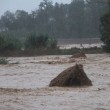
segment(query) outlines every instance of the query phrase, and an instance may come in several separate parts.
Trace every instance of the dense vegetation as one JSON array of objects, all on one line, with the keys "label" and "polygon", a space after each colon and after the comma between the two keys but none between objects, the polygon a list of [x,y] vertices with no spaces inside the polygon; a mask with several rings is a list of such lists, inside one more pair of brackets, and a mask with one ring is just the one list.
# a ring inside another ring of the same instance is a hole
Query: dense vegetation
[{"label": "dense vegetation", "polygon": [[41,34],[32,33],[30,34],[25,38],[27,39],[22,40],[25,42],[23,42],[17,38],[13,36],[10,36],[6,34],[0,34],[0,52],[5,53],[3,52],[9,51],[7,52],[11,51],[9,52],[16,51],[25,51],[29,50],[28,51],[32,50],[36,50],[40,49],[38,50],[56,49],[57,47],[57,40],[53,38],[48,36],[49,35]]},{"label": "dense vegetation", "polygon": [[0,34],[0,52],[6,51],[11,50],[9,51],[21,50],[22,46],[22,45],[21,41],[17,38],[13,36],[8,35],[4,35]]},{"label": "dense vegetation", "polygon": [[14,13],[7,11],[2,16],[0,20],[0,32],[3,33],[5,32],[6,33],[15,35],[17,37],[21,37],[22,39],[30,33],[35,32],[39,34],[40,33],[44,33],[55,38],[71,38],[90,37],[99,37],[100,35],[99,29],[100,21],[100,17],[108,10],[107,7],[107,3],[103,3],[104,0],[72,0],[70,4],[61,4],[57,3],[53,4],[52,1],[48,0],[44,0],[39,4],[39,8],[29,13],[23,10],[18,10]]},{"label": "dense vegetation", "polygon": [[[65,50],[61,50],[57,48],[57,38],[80,38],[84,37],[92,38],[101,36],[102,35],[101,39],[105,44],[104,48],[108,51],[110,52],[110,0],[109,2],[109,6],[107,1],[106,3],[105,0],[72,0],[70,4],[61,4],[57,3],[53,4],[52,1],[48,0],[44,0],[39,4],[39,8],[29,13],[23,10],[18,10],[14,13],[7,11],[1,16],[0,21],[0,56],[2,53],[6,55],[10,54],[11,55],[16,55],[16,52],[21,55],[52,54],[73,54],[73,53],[82,51],[81,49],[73,48],[75,49]],[[101,53],[104,51],[100,48],[95,48],[86,49],[82,50],[88,53],[97,53],[97,52]],[[100,21],[100,17],[101,19],[101,24]],[[100,26],[100,31],[99,29]],[[101,31],[101,35],[100,34]],[[8,54],[7,53],[8,50]]]},{"label": "dense vegetation", "polygon": [[102,37],[101,35],[101,38],[102,42],[103,41],[105,45],[104,46],[104,50],[107,50],[105,51],[110,52],[110,0],[108,0],[109,8],[108,14],[107,12],[102,18],[101,16],[101,27],[100,28]]},{"label": "dense vegetation", "polygon": [[[103,52],[102,48],[92,47],[94,48],[85,48],[79,49],[81,48],[64,49],[59,49],[57,46],[57,40],[54,38],[52,38],[45,34],[39,34],[33,33],[29,34],[26,38],[25,40],[24,38],[24,42],[20,42],[22,41],[13,36],[9,36],[6,34],[0,34],[0,56],[6,57],[11,56],[11,57],[20,56],[28,56],[45,55],[70,55],[76,53],[82,52],[87,53],[103,53]],[[0,64],[4,64],[8,63],[6,59],[4,58],[0,58]]]},{"label": "dense vegetation", "polygon": [[25,49],[34,49],[38,48],[36,49],[41,48],[46,48],[44,49],[48,48],[51,48],[52,49],[57,47],[57,41],[54,39],[53,39],[47,35],[43,34],[38,34],[38,35],[35,33],[30,34],[26,39],[25,42],[24,46],[25,44],[24,48],[25,46]]},{"label": "dense vegetation", "polygon": [[3,64],[4,65],[9,63],[9,61],[5,58],[0,58],[0,64]]}]

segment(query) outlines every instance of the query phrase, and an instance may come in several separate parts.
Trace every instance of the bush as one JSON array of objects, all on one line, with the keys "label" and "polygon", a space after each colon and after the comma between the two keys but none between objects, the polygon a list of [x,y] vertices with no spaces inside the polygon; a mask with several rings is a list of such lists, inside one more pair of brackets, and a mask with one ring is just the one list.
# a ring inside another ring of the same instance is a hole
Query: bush
[{"label": "bush", "polygon": [[50,38],[48,41],[48,46],[50,49],[54,49],[57,48],[57,40],[54,38]]},{"label": "bush", "polygon": [[4,36],[0,35],[0,50],[3,50],[5,46],[5,40]]},{"label": "bush", "polygon": [[5,58],[0,58],[0,64],[8,64],[10,62]]},{"label": "bush", "polygon": [[16,38],[12,36],[4,35],[0,35],[0,51],[9,51],[20,50],[22,46],[22,45],[19,39]]},{"label": "bush", "polygon": [[35,33],[31,33],[33,34],[30,34],[27,38],[25,42],[25,48],[27,49],[31,49],[44,48],[56,48],[57,44],[57,41],[56,40],[51,38],[47,35],[43,34],[38,34],[38,35]]},{"label": "bush", "polygon": [[28,49],[33,49],[47,46],[48,36],[46,35],[40,34],[38,35],[35,33],[31,34],[27,37],[27,38],[25,42],[25,48]]}]

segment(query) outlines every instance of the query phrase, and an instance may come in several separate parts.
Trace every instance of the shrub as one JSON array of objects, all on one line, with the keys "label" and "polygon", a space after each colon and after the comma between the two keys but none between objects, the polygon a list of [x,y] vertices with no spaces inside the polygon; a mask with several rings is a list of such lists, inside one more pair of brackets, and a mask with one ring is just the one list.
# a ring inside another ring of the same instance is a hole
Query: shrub
[{"label": "shrub", "polygon": [[41,34],[37,35],[36,33],[31,33],[33,34],[30,34],[27,38],[25,42],[25,48],[28,49],[33,49],[37,48],[44,47],[47,45],[48,37],[48,36]]},{"label": "shrub", "polygon": [[56,40],[51,38],[47,35],[43,34],[38,34],[38,35],[35,33],[31,33],[33,34],[30,34],[27,38],[25,42],[25,47],[26,49],[30,49],[43,48],[56,48],[57,44],[57,41]]},{"label": "shrub", "polygon": [[0,51],[6,51],[11,50],[9,51],[20,50],[22,46],[22,45],[19,39],[16,38],[12,36],[4,35],[0,35]]},{"label": "shrub", "polygon": [[10,62],[5,58],[0,58],[0,64],[8,64]]},{"label": "shrub", "polygon": [[57,47],[57,40],[54,38],[50,38],[48,41],[48,47],[52,49],[58,48]]},{"label": "shrub", "polygon": [[5,40],[4,36],[0,35],[0,50],[3,50],[5,46]]}]

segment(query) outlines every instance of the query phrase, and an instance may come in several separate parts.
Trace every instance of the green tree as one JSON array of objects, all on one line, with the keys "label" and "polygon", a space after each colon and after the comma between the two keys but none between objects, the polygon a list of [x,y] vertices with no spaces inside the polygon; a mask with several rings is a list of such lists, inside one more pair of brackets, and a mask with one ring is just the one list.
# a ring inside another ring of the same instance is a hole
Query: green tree
[{"label": "green tree", "polygon": [[70,29],[70,33],[73,33],[71,34],[73,38],[74,37],[76,37],[74,36],[81,38],[83,34],[84,22],[84,17],[85,9],[84,11],[85,7],[85,3],[84,0],[73,0],[70,5],[69,8],[69,21]]},{"label": "green tree", "polygon": [[94,37],[92,36],[96,37],[99,37],[100,36],[100,32],[99,28],[100,24],[100,17],[107,12],[107,3],[103,1],[105,1],[106,0],[87,0],[86,9],[85,25],[85,27],[86,31],[84,32],[89,34],[86,36]]},{"label": "green tree", "polygon": [[22,44],[19,39],[13,36],[8,35],[4,35],[0,34],[0,50],[1,52],[10,50],[11,51],[21,50],[22,46]]},{"label": "green tree", "polygon": [[108,2],[109,10],[107,14],[106,14],[102,17],[101,18],[101,24],[100,28],[101,34],[101,36],[102,34],[101,39],[104,43],[105,44],[104,49],[108,52],[110,52],[110,0]]},{"label": "green tree", "polygon": [[28,12],[27,12],[23,10],[17,10],[15,13],[15,19],[16,17],[15,26],[16,30],[20,30],[27,29],[28,31],[29,26],[30,28],[29,23],[29,17]]},{"label": "green tree", "polygon": [[1,15],[1,21],[0,19],[1,23],[1,27],[0,28],[1,28],[5,31],[8,31],[14,29],[14,24],[15,20],[14,13],[9,12],[11,11],[6,11],[2,17]]},{"label": "green tree", "polygon": [[26,39],[25,44],[25,48],[27,49],[31,49],[42,48],[46,48],[47,47],[48,37],[47,35],[41,34],[37,35],[36,33],[33,33],[29,35]]},{"label": "green tree", "polygon": [[71,3],[69,4],[61,4],[57,3],[53,4],[51,0],[42,0],[40,4],[39,3],[39,7],[37,10],[33,10],[30,14],[27,12],[23,10],[18,10],[14,13],[13,13],[9,11],[5,12],[3,16],[1,17],[0,22],[0,32],[4,32],[13,33],[13,35],[19,37],[23,39],[26,36],[30,33],[34,32],[39,33],[45,33],[54,38],[54,37],[59,38],[69,38],[94,37],[98,37],[100,36],[99,29],[99,25],[100,23],[99,18],[105,13],[107,8],[107,4],[104,1],[106,0],[71,0]]},{"label": "green tree", "polygon": [[36,17],[36,29],[38,33],[45,33],[49,34],[50,32],[50,26],[52,15],[52,11],[53,5],[52,1],[48,0],[44,0],[40,3],[39,8],[36,12],[37,16]]}]

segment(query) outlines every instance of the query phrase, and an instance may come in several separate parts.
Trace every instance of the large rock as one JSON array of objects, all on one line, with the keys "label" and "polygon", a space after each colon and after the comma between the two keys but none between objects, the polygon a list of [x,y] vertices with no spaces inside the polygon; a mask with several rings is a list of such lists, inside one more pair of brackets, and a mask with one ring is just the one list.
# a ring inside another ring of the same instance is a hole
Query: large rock
[{"label": "large rock", "polygon": [[64,87],[77,86],[91,86],[92,84],[91,80],[89,79],[83,69],[83,65],[77,65],[76,63],[76,65],[69,68],[60,73],[57,77],[52,80],[49,85],[50,87],[54,86],[58,86],[62,87],[66,86]]}]

